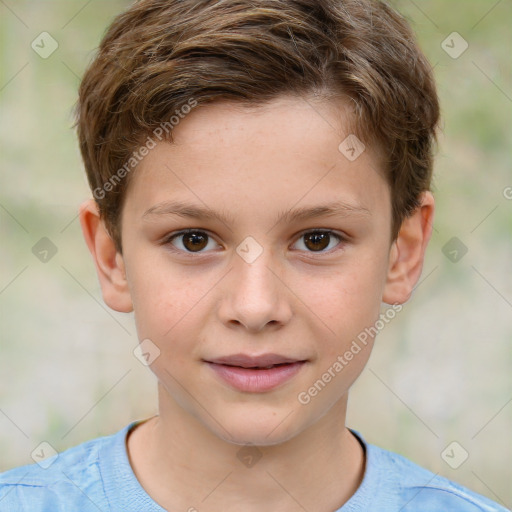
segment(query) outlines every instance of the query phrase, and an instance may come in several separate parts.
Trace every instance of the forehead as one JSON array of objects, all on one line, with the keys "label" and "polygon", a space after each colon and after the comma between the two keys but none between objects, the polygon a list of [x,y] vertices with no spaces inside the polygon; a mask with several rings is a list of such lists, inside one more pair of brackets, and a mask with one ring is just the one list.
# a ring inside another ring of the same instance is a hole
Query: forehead
[{"label": "forehead", "polygon": [[167,201],[187,201],[217,211],[221,209],[231,215],[232,220],[238,216],[268,213],[284,212],[288,207],[340,202],[359,210],[389,209],[389,189],[379,168],[379,161],[375,148],[359,146],[351,131],[352,114],[345,103],[330,101],[321,101],[296,97],[282,97],[259,107],[246,107],[230,102],[214,103],[198,107],[185,116],[173,130],[173,143],[159,142],[139,164],[132,177],[125,204],[139,217],[152,207]]}]

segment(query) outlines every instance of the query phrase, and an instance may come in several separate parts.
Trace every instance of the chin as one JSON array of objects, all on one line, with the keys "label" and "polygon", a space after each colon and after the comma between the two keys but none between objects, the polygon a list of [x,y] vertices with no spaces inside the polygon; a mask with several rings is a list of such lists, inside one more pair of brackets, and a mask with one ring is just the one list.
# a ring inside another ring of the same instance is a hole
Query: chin
[{"label": "chin", "polygon": [[235,431],[231,431],[232,437],[227,436],[224,431],[218,432],[214,432],[223,440],[231,444],[243,446],[250,445],[263,447],[268,446],[274,446],[282,444],[295,436],[291,433],[286,436],[279,434],[274,434],[268,435],[267,433],[254,429],[247,428],[247,429],[242,428]]},{"label": "chin", "polygon": [[294,414],[284,413],[277,413],[271,410],[265,413],[260,410],[252,413],[246,411],[239,414],[223,415],[223,419],[222,424],[226,430],[222,428],[216,423],[208,425],[209,429],[218,437],[231,444],[240,445],[270,446],[282,444],[299,434],[300,430],[300,424]]}]

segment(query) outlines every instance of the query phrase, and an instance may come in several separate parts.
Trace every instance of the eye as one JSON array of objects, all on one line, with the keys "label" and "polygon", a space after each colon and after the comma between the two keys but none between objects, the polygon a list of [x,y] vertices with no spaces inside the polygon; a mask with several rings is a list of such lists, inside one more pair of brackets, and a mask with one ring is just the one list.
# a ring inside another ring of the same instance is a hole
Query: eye
[{"label": "eye", "polygon": [[[172,245],[182,252],[193,253],[205,252],[201,250],[210,245],[208,239],[211,243],[214,240],[204,231],[193,229],[188,230],[184,230],[174,234],[165,239],[163,243]],[[174,239],[181,242],[177,244],[173,243]]]},{"label": "eye", "polygon": [[[163,245],[171,245],[173,250],[190,254],[206,252],[202,249],[214,248],[216,244],[208,233],[204,231],[196,229],[188,229],[172,234],[163,241]],[[328,252],[342,242],[346,241],[345,237],[330,230],[315,230],[311,230],[302,234],[298,240],[304,239],[305,243],[302,244],[306,249],[299,248],[299,250],[303,250],[314,253],[323,253]],[[338,243],[332,244],[333,238],[337,239]]]},{"label": "eye", "polygon": [[308,252],[330,252],[325,250],[325,249],[331,245],[332,239],[334,237],[339,241],[334,247],[347,240],[339,234],[337,234],[330,230],[312,230],[302,234],[299,240],[305,239],[304,246]]}]

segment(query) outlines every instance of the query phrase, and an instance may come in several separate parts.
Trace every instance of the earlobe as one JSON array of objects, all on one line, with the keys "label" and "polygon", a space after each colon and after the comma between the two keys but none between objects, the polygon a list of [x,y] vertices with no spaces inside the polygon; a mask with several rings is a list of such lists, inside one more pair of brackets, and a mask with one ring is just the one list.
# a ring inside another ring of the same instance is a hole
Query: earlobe
[{"label": "earlobe", "polygon": [[126,272],[123,257],[116,249],[114,242],[110,236],[100,215],[97,204],[93,199],[89,199],[80,206],[79,218],[85,240],[93,258],[97,272],[105,303],[115,311],[124,312],[133,312],[133,306],[126,277]]},{"label": "earlobe", "polygon": [[403,304],[409,299],[415,286],[420,278],[426,249],[431,236],[434,216],[434,199],[431,193],[427,191],[422,194],[420,206],[407,218],[403,222],[397,238],[393,243],[390,252],[388,273],[383,295],[383,301],[388,304]]}]

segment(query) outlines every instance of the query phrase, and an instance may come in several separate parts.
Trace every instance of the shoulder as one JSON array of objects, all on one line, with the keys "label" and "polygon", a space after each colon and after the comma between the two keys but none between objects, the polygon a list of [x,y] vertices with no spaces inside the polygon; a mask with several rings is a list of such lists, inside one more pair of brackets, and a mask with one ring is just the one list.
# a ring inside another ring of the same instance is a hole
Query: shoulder
[{"label": "shoulder", "polygon": [[[366,486],[369,502],[374,506],[370,509],[377,508],[383,512],[393,511],[410,512],[436,512],[448,510],[459,512],[508,512],[506,508],[448,479],[419,466],[408,459],[400,455],[370,444],[365,443],[367,454],[367,466],[362,486]],[[382,508],[382,503],[387,506]]]},{"label": "shoulder", "polygon": [[101,448],[111,442],[116,434],[109,436],[101,437],[88,441],[57,454],[40,462],[17,467],[0,474],[0,512],[58,512],[71,509],[87,512],[92,509],[97,512],[105,498],[100,468],[100,454]]}]

